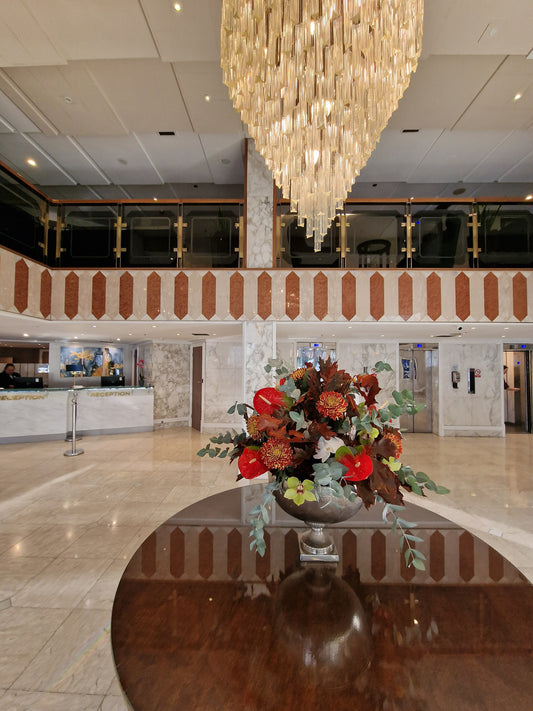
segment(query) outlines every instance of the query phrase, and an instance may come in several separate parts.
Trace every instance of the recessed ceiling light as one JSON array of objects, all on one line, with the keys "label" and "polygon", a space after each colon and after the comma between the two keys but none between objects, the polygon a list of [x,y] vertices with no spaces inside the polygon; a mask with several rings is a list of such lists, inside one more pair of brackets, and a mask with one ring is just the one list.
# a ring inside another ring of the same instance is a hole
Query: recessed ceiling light
[{"label": "recessed ceiling light", "polygon": [[522,94],[520,93],[516,93],[514,97],[514,101],[517,101],[521,99],[522,98]]},{"label": "recessed ceiling light", "polygon": [[73,337],[75,341],[76,340],[78,339],[78,336],[75,336]]},{"label": "recessed ceiling light", "polygon": [[23,333],[23,337],[29,337],[29,334],[27,333]]},{"label": "recessed ceiling light", "polygon": [[173,9],[177,12],[181,12],[182,8],[181,4],[176,2],[176,3],[173,4]]},{"label": "recessed ceiling light", "polygon": [[30,158],[29,157],[26,161],[27,164],[33,167],[36,167],[37,165],[36,161],[34,159]]},{"label": "recessed ceiling light", "polygon": [[158,201],[158,198],[157,197],[153,197],[154,202],[155,201]]},{"label": "recessed ceiling light", "polygon": [[120,338],[116,338],[117,342],[118,341],[122,340]]},{"label": "recessed ceiling light", "polygon": [[525,198],[525,200],[531,200],[533,199],[533,195],[529,194],[531,195],[527,195]]},{"label": "recessed ceiling light", "polygon": [[96,325],[92,325],[92,328],[96,328]]},{"label": "recessed ceiling light", "polygon": [[206,102],[209,102],[210,101],[210,97],[209,95],[205,95],[204,99],[205,99]]},{"label": "recessed ceiling light", "polygon": [[73,103],[73,99],[69,96],[64,96],[64,99],[65,103],[70,104],[72,104]]}]

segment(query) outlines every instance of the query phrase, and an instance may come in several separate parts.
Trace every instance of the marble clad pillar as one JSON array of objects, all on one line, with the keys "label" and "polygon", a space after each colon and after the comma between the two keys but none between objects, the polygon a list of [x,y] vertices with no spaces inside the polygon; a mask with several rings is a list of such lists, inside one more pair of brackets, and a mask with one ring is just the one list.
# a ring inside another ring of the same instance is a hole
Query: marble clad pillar
[{"label": "marble clad pillar", "polygon": [[248,138],[247,163],[247,226],[246,267],[251,268],[272,268],[273,264],[273,178],[262,157],[255,149],[253,141]]},{"label": "marble clad pillar", "polygon": [[243,386],[244,402],[252,406],[253,396],[257,389],[274,384],[271,376],[265,372],[264,367],[270,358],[276,358],[276,322],[248,321],[243,323],[243,356],[244,360],[243,377]]}]

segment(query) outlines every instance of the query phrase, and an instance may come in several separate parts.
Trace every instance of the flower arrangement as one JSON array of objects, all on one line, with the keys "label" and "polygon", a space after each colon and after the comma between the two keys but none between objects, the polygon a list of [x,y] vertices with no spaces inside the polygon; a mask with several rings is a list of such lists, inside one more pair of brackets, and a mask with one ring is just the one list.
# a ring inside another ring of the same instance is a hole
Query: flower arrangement
[{"label": "flower arrangement", "polygon": [[144,384],[144,368],[145,362],[143,359],[139,359],[139,360],[136,365],[138,369],[138,383],[141,388]]},{"label": "flower arrangement", "polygon": [[263,529],[269,522],[268,506],[274,499],[274,492],[278,491],[299,506],[306,501],[320,501],[326,493],[354,501],[359,497],[367,509],[377,502],[384,502],[383,520],[392,519],[392,525],[403,539],[406,564],[424,570],[424,554],[413,545],[422,540],[408,531],[414,526],[397,515],[403,508],[402,489],[423,496],[425,489],[441,494],[448,493],[448,489],[437,485],[423,472],[414,473],[410,467],[401,463],[402,445],[401,431],[392,423],[403,413],[415,414],[424,406],[415,404],[412,396],[407,390],[393,392],[394,402],[378,407],[376,397],[380,390],[377,373],[393,369],[384,362],[375,363],[374,372],[352,376],[329,360],[319,362],[318,370],[310,362],[290,373],[278,360],[271,360],[264,370],[274,371],[278,378],[277,386],[261,388],[254,394],[253,406],[235,403],[228,411],[229,415],[237,412],[245,418],[246,430],[229,432],[211,437],[210,442],[198,452],[198,456],[229,457],[230,461],[238,459],[239,478],[252,479],[269,471],[274,479],[266,487],[262,503],[251,511],[252,537],[251,547],[263,556],[266,548]]}]

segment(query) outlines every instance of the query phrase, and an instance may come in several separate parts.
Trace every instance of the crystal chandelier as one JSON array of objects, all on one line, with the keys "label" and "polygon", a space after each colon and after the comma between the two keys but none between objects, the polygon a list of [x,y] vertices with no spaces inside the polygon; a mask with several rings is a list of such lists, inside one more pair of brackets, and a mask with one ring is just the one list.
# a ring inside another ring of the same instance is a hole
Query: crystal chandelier
[{"label": "crystal chandelier", "polygon": [[290,199],[291,211],[297,211],[300,226],[306,221],[306,235],[315,239],[317,251],[337,209],[341,209],[349,191],[367,160],[405,90],[416,67],[421,48],[423,0],[222,0],[221,65],[231,99],[285,198]]}]

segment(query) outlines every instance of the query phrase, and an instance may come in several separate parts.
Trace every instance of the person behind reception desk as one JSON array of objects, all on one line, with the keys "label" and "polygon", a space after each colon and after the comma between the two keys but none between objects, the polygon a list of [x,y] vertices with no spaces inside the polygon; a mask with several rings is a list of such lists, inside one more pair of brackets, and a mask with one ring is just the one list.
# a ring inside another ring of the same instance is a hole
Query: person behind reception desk
[{"label": "person behind reception desk", "polygon": [[10,363],[5,366],[3,371],[0,375],[0,388],[16,388],[15,378],[20,377],[19,373],[15,372],[15,368],[14,364]]}]

